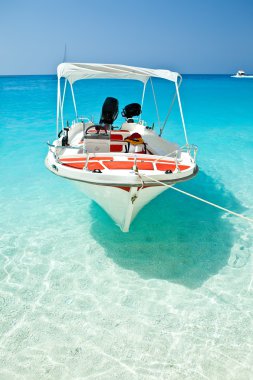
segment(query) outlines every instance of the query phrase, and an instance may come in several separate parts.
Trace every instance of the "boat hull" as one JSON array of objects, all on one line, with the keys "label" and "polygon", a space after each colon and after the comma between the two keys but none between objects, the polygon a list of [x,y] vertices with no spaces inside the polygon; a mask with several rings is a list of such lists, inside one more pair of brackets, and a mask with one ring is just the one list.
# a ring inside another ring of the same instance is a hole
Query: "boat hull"
[{"label": "boat hull", "polygon": [[241,75],[243,76],[235,75],[230,76],[233,78],[248,79],[253,79],[253,75]]},{"label": "boat hull", "polygon": [[[63,164],[56,160],[53,153],[50,150],[45,161],[47,168],[56,175],[67,178],[75,183],[77,187],[91,199],[104,209],[107,214],[113,219],[123,232],[128,232],[132,222],[141,209],[147,204],[167,189],[179,182],[185,181],[195,177],[198,171],[197,165],[185,166],[189,169],[182,171],[175,171],[168,174],[162,171],[158,173],[150,174],[146,171],[136,172],[133,170],[110,170],[106,173],[96,172],[83,168],[84,164],[82,162],[82,169],[73,168]],[[131,166],[135,163],[131,161],[124,161]],[[117,165],[119,161],[114,161]],[[138,160],[138,165],[141,165]]]},{"label": "boat hull", "polygon": [[141,209],[147,204],[168,188],[162,185],[160,186],[133,187],[124,186],[104,186],[81,182],[76,182],[76,186],[90,198],[103,208],[108,215],[113,219],[123,232],[128,232],[132,222]]}]

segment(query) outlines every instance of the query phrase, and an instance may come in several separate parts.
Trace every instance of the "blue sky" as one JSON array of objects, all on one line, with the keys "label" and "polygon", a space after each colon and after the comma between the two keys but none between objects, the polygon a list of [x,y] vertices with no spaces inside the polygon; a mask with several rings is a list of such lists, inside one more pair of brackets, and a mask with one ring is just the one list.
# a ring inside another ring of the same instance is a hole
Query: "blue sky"
[{"label": "blue sky", "polygon": [[231,73],[240,69],[253,74],[253,0],[152,0],[43,0],[0,0],[0,46],[1,52],[0,75],[17,74],[42,74],[55,73],[57,64],[63,60],[65,42],[67,46],[67,61],[78,62],[119,63],[147,67],[166,68],[184,73]]}]

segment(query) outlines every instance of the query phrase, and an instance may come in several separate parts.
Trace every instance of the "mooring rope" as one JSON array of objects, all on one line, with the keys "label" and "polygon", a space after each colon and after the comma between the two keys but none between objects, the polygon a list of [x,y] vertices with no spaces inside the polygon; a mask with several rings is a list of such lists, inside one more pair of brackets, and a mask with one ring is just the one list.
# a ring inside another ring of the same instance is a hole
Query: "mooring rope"
[{"label": "mooring rope", "polygon": [[177,188],[171,185],[167,185],[166,183],[162,182],[144,174],[141,175],[144,176],[149,179],[153,181],[161,184],[164,186],[179,192],[183,194],[198,200],[202,202],[210,205],[214,207],[224,211],[228,213],[246,220],[252,223],[253,223],[253,219],[251,218],[249,218],[243,215],[232,211],[228,209],[211,202],[208,201],[202,198],[196,196],[187,192]]}]

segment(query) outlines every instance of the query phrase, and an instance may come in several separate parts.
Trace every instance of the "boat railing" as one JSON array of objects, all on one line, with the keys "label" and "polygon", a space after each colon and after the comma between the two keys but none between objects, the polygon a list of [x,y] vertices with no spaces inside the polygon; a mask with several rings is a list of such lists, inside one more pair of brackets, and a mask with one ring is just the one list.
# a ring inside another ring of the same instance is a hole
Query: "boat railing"
[{"label": "boat railing", "polygon": [[55,145],[48,142],[47,143],[47,144],[49,148],[50,151],[52,151],[51,148],[63,150],[66,149],[70,149],[79,150],[83,148],[83,146],[81,145],[77,146],[63,145],[65,146],[61,145]]},{"label": "boat railing", "polygon": [[[59,157],[65,149],[81,150],[82,149],[84,154],[86,151],[84,145],[75,146],[65,145],[56,145],[52,144],[49,142],[47,142],[47,143],[49,150],[53,153],[55,158],[58,163],[60,163],[59,161]],[[51,149],[53,148],[54,150]]]},{"label": "boat railing", "polygon": [[191,158],[193,163],[197,162],[196,161],[196,157],[198,149],[198,148],[196,145],[192,144],[187,144],[169,153],[158,158],[153,162],[156,163],[160,160],[169,157],[174,158],[176,165],[178,168],[178,164],[179,158],[182,152],[184,152],[188,153]]},{"label": "boat railing", "polygon": [[[161,160],[165,158],[169,158],[170,157],[174,159],[177,171],[180,171],[179,166],[180,157],[182,152],[186,152],[190,156],[192,163],[196,163],[196,157],[198,149],[197,145],[191,144],[187,144],[171,152],[166,155],[160,157],[155,160],[154,163],[155,164]],[[50,142],[47,142],[49,149],[54,155],[57,162],[60,163],[59,158],[63,150],[68,149],[79,150],[83,150],[83,154],[87,154],[86,163],[84,169],[86,169],[89,161],[90,155],[86,150],[84,145],[74,146],[68,146],[70,145],[64,146],[51,144]],[[136,156],[133,152],[133,156],[135,157]],[[54,150],[51,149],[54,148]]]}]

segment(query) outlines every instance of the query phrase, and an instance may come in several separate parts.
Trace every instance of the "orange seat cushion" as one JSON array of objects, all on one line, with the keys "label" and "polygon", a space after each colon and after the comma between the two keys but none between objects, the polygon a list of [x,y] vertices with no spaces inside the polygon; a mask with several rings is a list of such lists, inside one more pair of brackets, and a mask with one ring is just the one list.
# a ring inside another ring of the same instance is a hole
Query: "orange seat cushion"
[{"label": "orange seat cushion", "polygon": [[[176,165],[174,164],[167,163],[169,164],[163,163],[156,163],[157,170],[162,171],[170,170],[173,171],[176,169]],[[180,170],[184,170],[189,168],[189,166],[183,165],[178,165],[178,166]]]},{"label": "orange seat cushion", "polygon": [[[99,162],[90,162],[89,161],[87,169],[92,171],[96,169],[101,171],[105,169],[104,168]],[[65,163],[62,165],[77,169],[83,169],[85,165],[85,162],[78,162],[74,163],[75,162],[71,163]]]}]

